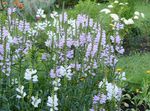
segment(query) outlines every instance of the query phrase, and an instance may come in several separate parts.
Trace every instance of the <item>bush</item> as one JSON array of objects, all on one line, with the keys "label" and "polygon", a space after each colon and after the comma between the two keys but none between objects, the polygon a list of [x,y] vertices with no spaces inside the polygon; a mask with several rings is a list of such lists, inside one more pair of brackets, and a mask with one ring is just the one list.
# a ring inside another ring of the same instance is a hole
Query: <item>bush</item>
[{"label": "bush", "polygon": [[101,7],[95,2],[90,0],[86,0],[84,1],[78,1],[80,2],[76,5],[75,6],[73,9],[74,10],[68,10],[68,15],[69,13],[70,17],[76,18],[78,14],[81,14],[79,13],[84,14],[85,14],[94,19],[97,19],[99,15],[99,12],[102,7]]},{"label": "bush", "polygon": [[65,6],[66,7],[70,7],[71,5],[71,7],[75,5],[80,1],[78,0],[56,0],[56,3],[61,7],[62,7],[64,2]]}]

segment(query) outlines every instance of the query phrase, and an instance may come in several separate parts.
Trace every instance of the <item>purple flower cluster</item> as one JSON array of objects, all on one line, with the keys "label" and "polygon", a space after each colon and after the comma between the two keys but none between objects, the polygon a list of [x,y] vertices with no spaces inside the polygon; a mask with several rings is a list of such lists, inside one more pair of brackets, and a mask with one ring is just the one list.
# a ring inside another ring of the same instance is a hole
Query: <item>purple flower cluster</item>
[{"label": "purple flower cluster", "polygon": [[99,95],[95,95],[93,98],[93,104],[105,104],[107,100],[107,96],[104,94],[97,94]]},{"label": "purple flower cluster", "polygon": [[30,24],[28,22],[24,21],[19,21],[18,26],[19,31],[24,32],[24,33],[30,30]]}]

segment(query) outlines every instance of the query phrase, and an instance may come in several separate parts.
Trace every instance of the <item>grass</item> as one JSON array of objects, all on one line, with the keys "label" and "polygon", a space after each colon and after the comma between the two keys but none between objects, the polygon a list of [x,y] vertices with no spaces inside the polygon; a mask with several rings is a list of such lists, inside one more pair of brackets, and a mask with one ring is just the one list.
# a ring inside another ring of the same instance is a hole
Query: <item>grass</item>
[{"label": "grass", "polygon": [[145,79],[149,79],[150,81],[150,74],[147,74],[146,71],[149,70],[150,70],[150,53],[141,54],[137,53],[137,54],[125,57],[120,58],[119,63],[117,65],[118,68],[122,68],[124,72],[125,70],[127,78],[127,79],[130,83],[137,84],[141,84],[144,78]]}]

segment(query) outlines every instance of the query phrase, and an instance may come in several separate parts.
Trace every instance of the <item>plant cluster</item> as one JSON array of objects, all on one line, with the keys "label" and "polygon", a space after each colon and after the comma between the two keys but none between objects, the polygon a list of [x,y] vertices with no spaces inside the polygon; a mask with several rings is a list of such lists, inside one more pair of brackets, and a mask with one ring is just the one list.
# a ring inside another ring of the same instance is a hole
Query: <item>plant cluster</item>
[{"label": "plant cluster", "polygon": [[[111,33],[107,32],[101,24],[100,22],[95,22],[94,19],[82,13],[78,14],[76,18],[69,18],[67,13],[63,10],[61,14],[54,12],[50,14],[50,18],[49,20],[43,9],[38,9],[36,13],[36,22],[30,23],[24,19],[19,19],[17,13],[16,14],[17,9],[13,7],[9,7],[6,13],[1,13],[0,28],[0,99],[0,110],[25,110],[36,111],[44,110],[57,111],[57,110],[64,111],[85,111],[89,110],[94,111],[100,110],[101,111],[108,111],[121,110],[121,103],[123,99],[123,92],[125,89],[126,76],[124,72],[116,68],[119,56],[124,53],[124,49],[122,46],[122,38],[119,31],[124,30],[124,25],[120,24],[124,22],[126,26],[132,23],[129,19],[120,19],[118,15],[114,13],[110,14],[111,19],[110,24],[113,24],[112,31]],[[104,9],[100,11],[102,12],[111,12],[110,9]],[[138,17],[143,15],[139,13]],[[113,3],[116,4],[117,0]],[[124,21],[128,21],[128,24]]]}]

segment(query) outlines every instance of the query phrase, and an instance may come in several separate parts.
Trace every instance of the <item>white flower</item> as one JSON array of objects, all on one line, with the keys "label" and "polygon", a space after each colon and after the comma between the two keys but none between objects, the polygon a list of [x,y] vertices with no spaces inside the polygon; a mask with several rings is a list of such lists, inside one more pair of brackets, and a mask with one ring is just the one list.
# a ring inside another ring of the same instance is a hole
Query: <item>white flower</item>
[{"label": "white flower", "polygon": [[25,76],[24,78],[27,80],[32,80],[33,82],[37,82],[38,80],[38,76],[34,74],[38,73],[37,72],[37,70],[30,69],[26,69]]},{"label": "white flower", "polygon": [[145,17],[144,13],[141,13],[141,17],[144,18],[145,18]]},{"label": "white flower", "polygon": [[127,20],[125,18],[123,21],[126,25],[130,25],[135,23],[134,22],[131,18]]},{"label": "white flower", "polygon": [[51,18],[55,19],[55,17],[58,17],[58,13],[55,11],[54,11],[50,14]]},{"label": "white flower", "polygon": [[44,11],[45,10],[39,9],[37,11],[36,17],[38,18],[42,17],[40,18],[46,18],[46,14],[45,16]]},{"label": "white flower", "polygon": [[43,22],[37,22],[39,23],[35,23],[35,29],[40,30],[45,30],[45,28],[49,25],[47,23]]},{"label": "white flower", "polygon": [[139,17],[138,16],[134,16],[134,19],[139,19]]},{"label": "white flower", "polygon": [[52,40],[48,39],[45,41],[45,46],[50,47],[51,47]]},{"label": "white flower", "polygon": [[32,29],[31,28],[28,32],[28,36],[31,36],[29,37],[33,36],[37,36],[38,34],[38,32],[36,30]]},{"label": "white flower", "polygon": [[17,84],[18,84],[18,82],[17,78],[13,78],[15,79],[12,79],[11,83],[12,85]]},{"label": "white flower", "polygon": [[116,4],[120,2],[117,0],[115,0],[114,3],[116,3]]},{"label": "white flower", "polygon": [[26,96],[26,92],[22,91],[24,90],[24,86],[18,86],[20,87],[16,88],[16,91],[20,94],[17,94],[16,98],[21,99],[19,98],[24,98]]},{"label": "white flower", "polygon": [[101,81],[98,86],[100,87],[98,88],[101,88],[103,84],[103,82]]},{"label": "white flower", "polygon": [[136,11],[133,13],[137,16],[140,16],[140,13],[137,11]]},{"label": "white flower", "polygon": [[123,3],[119,3],[119,5],[126,5]]},{"label": "white flower", "polygon": [[41,99],[39,97],[39,99],[36,97],[33,96],[31,97],[32,101],[31,103],[36,109],[41,102]]},{"label": "white flower", "polygon": [[62,66],[60,66],[59,72],[60,76],[65,76],[66,74],[66,69]]},{"label": "white flower", "polygon": [[59,75],[60,77],[64,77],[64,76],[69,80],[71,80],[72,75],[73,75],[71,71],[71,67],[69,66],[66,67],[60,66],[59,71]]},{"label": "white flower", "polygon": [[52,41],[53,39],[54,43],[57,39],[56,33],[52,32],[53,31],[48,31],[47,34],[49,38],[48,39]]},{"label": "white flower", "polygon": [[31,78],[33,78],[33,82],[37,82],[38,81],[38,77],[39,76],[35,75]]},{"label": "white flower", "polygon": [[117,79],[125,81],[126,80],[126,76],[125,72],[116,72],[116,76],[117,74],[116,79]]},{"label": "white flower", "polygon": [[108,5],[108,8],[113,8],[113,5]]},{"label": "white flower", "polygon": [[73,19],[69,19],[68,21],[68,25],[69,23],[74,29],[76,26],[76,21]]},{"label": "white flower", "polygon": [[66,76],[68,79],[69,80],[71,80],[71,78],[73,74],[71,70],[71,66],[68,66],[66,69],[66,73],[67,71]]},{"label": "white flower", "polygon": [[60,78],[56,79],[52,82],[52,84],[54,87],[54,91],[57,91],[61,85],[60,82]]},{"label": "white flower", "polygon": [[125,72],[122,72],[121,76],[121,80],[126,80],[126,76]]},{"label": "white flower", "polygon": [[103,9],[99,12],[104,12],[106,14],[110,13],[111,11],[108,9]]},{"label": "white flower", "polygon": [[122,93],[122,92],[121,88],[118,87],[114,84],[106,82],[106,85],[107,97],[108,100],[112,100],[112,98],[114,98],[119,101],[121,97]]},{"label": "white flower", "polygon": [[119,21],[119,16],[116,14],[110,14],[111,18],[115,21]]},{"label": "white flower", "polygon": [[48,96],[47,106],[51,108],[51,110],[55,110],[53,111],[58,110],[58,99],[56,94],[52,97]]}]

